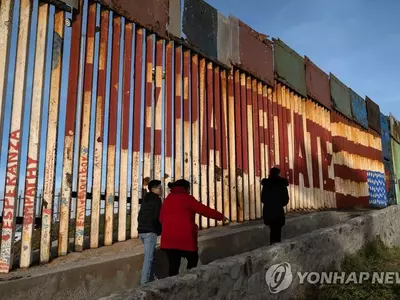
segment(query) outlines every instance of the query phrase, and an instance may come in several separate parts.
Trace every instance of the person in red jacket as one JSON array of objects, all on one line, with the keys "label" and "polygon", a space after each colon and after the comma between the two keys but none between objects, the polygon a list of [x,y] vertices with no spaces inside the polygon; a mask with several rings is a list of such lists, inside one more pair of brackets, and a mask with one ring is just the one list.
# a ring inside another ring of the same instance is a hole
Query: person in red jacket
[{"label": "person in red jacket", "polygon": [[198,233],[198,227],[195,222],[195,217],[196,213],[206,217],[226,222],[229,221],[223,214],[202,204],[190,195],[190,183],[182,178],[173,183],[169,183],[170,193],[165,199],[162,205],[160,215],[160,221],[163,229],[161,235],[161,242],[160,249],[166,253],[169,263],[169,276],[173,276],[178,275],[182,256],[188,260],[187,269],[196,268],[198,261],[198,245],[197,241]]}]

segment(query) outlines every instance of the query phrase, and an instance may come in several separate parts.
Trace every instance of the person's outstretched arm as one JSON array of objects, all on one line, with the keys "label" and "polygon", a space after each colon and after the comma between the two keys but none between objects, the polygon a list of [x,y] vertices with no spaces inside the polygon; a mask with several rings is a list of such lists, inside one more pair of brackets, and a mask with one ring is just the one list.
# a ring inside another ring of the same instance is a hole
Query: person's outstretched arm
[{"label": "person's outstretched arm", "polygon": [[187,201],[190,210],[203,216],[206,217],[221,221],[224,220],[224,215],[216,210],[204,205],[198,201],[193,197],[191,197],[191,199]]}]

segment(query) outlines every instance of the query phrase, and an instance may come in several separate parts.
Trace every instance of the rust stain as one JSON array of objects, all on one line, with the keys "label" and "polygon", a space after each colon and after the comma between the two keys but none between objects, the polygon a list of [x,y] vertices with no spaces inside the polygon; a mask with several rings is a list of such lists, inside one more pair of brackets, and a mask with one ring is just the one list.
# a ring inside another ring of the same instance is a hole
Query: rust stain
[{"label": "rust stain", "polygon": [[223,173],[222,167],[221,169],[218,165],[215,164],[215,179],[218,181],[222,181]]}]

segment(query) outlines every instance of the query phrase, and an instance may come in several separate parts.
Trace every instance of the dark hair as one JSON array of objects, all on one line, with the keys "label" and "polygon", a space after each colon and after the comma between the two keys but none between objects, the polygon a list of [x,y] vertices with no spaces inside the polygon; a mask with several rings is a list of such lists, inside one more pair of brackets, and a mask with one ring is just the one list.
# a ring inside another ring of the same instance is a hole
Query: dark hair
[{"label": "dark hair", "polygon": [[159,180],[151,180],[148,184],[148,190],[150,191],[154,188],[159,187],[157,186],[161,185],[161,181]]},{"label": "dark hair", "polygon": [[276,167],[272,167],[274,168],[271,168],[270,173],[271,176],[278,176],[280,173],[280,169]]},{"label": "dark hair", "polygon": [[178,181],[168,183],[168,187],[171,189],[175,187],[182,187],[187,190],[190,189],[190,184],[187,180],[183,179],[181,179],[177,180]]}]

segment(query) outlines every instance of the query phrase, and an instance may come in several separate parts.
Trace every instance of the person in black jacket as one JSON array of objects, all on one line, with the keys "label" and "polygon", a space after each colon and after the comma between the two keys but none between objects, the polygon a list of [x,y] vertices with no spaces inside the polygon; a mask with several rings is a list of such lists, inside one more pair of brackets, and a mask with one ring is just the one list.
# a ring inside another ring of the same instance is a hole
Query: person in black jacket
[{"label": "person in black jacket", "polygon": [[141,205],[138,217],[138,228],[139,238],[142,242],[144,246],[144,260],[142,270],[141,285],[154,280],[155,253],[157,241],[157,236],[161,234],[161,224],[159,221],[159,217],[162,203],[161,200],[162,190],[161,181],[157,180],[153,180],[148,183],[148,189],[149,191],[145,196]]},{"label": "person in black jacket", "polygon": [[285,224],[285,216],[284,207],[288,204],[289,200],[288,188],[287,188],[289,184],[287,179],[280,177],[280,168],[271,168],[269,178],[261,180],[262,188],[261,200],[263,204],[263,214],[264,224],[270,227],[270,244],[281,242],[281,232],[282,228]]}]

